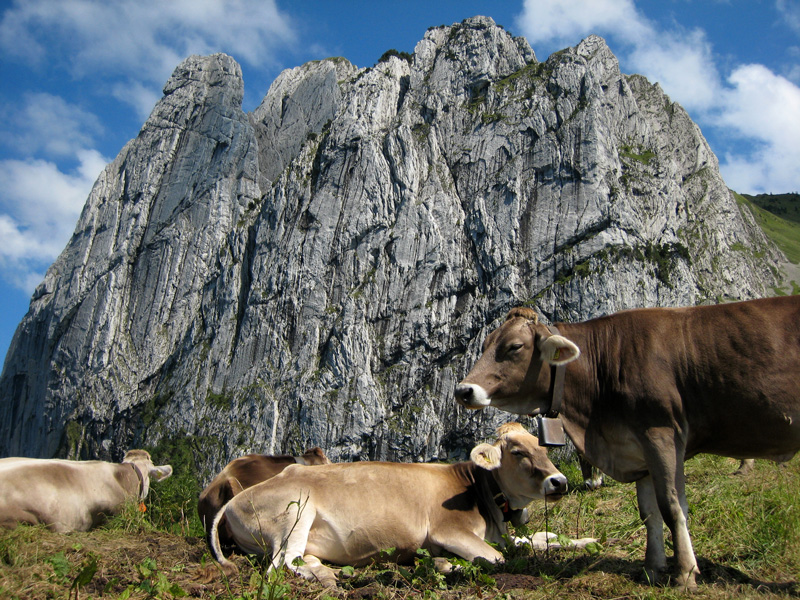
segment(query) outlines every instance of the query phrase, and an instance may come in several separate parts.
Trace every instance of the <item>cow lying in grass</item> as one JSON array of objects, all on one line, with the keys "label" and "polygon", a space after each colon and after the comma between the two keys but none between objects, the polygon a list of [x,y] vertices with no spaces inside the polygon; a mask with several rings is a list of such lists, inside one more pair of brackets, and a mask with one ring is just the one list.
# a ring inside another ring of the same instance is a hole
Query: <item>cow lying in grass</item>
[{"label": "cow lying in grass", "polygon": [[236,567],[221,554],[216,528],[224,515],[235,541],[244,551],[271,556],[271,569],[285,564],[298,574],[330,586],[336,583],[335,571],[320,561],[356,566],[367,565],[388,549],[394,549],[393,559],[401,563],[412,559],[418,549],[426,549],[435,557],[445,550],[470,561],[480,557],[494,564],[503,560],[503,555],[486,541],[503,545],[503,535],[507,532],[503,509],[522,510],[534,499],[558,500],[567,490],[566,478],[552,464],[537,439],[516,422],[500,426],[495,444],[482,443],[471,451],[471,461],[454,464],[412,464],[377,462],[346,463],[307,467],[290,465],[280,474],[237,495],[218,514],[211,531],[212,555],[229,571]]},{"label": "cow lying in grass", "polygon": [[105,518],[119,512],[128,501],[144,499],[149,494],[150,480],[161,481],[172,475],[172,467],[168,465],[155,467],[148,452],[134,449],[127,452],[121,464],[99,461],[77,461],[53,459],[13,458],[0,459],[0,526],[13,529],[18,523],[46,525],[55,532],[86,531],[102,522]]}]

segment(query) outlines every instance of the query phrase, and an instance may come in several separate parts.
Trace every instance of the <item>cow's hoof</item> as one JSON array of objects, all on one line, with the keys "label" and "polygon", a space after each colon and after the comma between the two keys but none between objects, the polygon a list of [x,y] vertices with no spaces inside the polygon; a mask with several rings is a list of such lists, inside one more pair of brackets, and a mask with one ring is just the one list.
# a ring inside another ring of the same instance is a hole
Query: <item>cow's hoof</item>
[{"label": "cow's hoof", "polygon": [[698,586],[696,580],[697,571],[692,571],[686,574],[681,574],[677,576],[675,583],[675,587],[685,592],[693,593],[698,591]]},{"label": "cow's hoof", "polygon": [[447,558],[441,557],[434,557],[434,567],[436,571],[442,574],[447,574],[451,573],[454,569],[454,567]]}]

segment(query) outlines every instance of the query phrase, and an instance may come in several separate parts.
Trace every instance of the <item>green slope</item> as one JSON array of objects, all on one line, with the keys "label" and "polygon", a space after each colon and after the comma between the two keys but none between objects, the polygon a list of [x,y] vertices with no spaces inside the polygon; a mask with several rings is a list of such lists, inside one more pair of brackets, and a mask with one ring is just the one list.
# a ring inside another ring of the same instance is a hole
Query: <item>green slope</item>
[{"label": "green slope", "polygon": [[[787,217],[783,218],[772,212],[763,208],[746,196],[733,192],[737,202],[749,208],[761,228],[786,255],[793,264],[800,264],[800,202],[795,207],[789,202],[783,203],[784,211]],[[795,194],[787,194],[781,196],[798,196]]]},{"label": "green slope", "polygon": [[743,194],[742,196],[756,205],[782,218],[796,223],[800,223],[800,194],[796,193],[788,193],[786,194],[767,194],[751,195]]}]

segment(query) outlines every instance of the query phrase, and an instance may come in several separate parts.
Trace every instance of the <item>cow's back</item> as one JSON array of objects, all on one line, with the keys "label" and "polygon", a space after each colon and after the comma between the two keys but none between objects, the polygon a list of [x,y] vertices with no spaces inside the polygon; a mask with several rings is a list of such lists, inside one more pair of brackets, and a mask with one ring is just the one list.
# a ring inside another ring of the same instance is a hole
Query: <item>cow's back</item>
[{"label": "cow's back", "polygon": [[[677,418],[679,427],[687,430],[686,458],[704,452],[740,458],[760,457],[786,461],[800,448],[800,295],[715,305],[677,308],[632,309],[582,323],[559,325],[566,336],[577,342],[584,355],[567,368],[567,377],[588,373],[587,383],[577,385],[579,392],[566,398],[579,412],[590,416],[585,447],[590,458],[618,479],[628,480],[603,457],[625,455],[624,451],[605,448],[600,441],[621,438],[625,422],[630,432],[638,430],[644,422],[670,427]],[[599,390],[585,395],[581,390]]]},{"label": "cow's back", "polygon": [[687,449],[687,456],[700,452],[711,452],[740,458],[763,457],[781,461],[790,459],[800,448],[800,296],[786,296],[692,309],[692,357],[697,390],[688,389],[683,393],[689,400],[690,422],[696,433]]},{"label": "cow's back", "polygon": [[412,555],[417,548],[427,548],[430,543],[428,536],[431,529],[441,529],[447,519],[455,519],[458,527],[475,528],[477,535],[483,536],[485,529],[470,482],[459,465],[410,464],[375,462],[360,462],[307,467],[298,465],[290,466],[269,481],[252,487],[235,498],[225,509],[237,541],[248,538],[247,520],[257,513],[261,519],[273,518],[285,512],[315,511],[314,525],[309,534],[306,551],[321,559],[340,564],[361,565],[387,548],[395,548],[399,559]]}]

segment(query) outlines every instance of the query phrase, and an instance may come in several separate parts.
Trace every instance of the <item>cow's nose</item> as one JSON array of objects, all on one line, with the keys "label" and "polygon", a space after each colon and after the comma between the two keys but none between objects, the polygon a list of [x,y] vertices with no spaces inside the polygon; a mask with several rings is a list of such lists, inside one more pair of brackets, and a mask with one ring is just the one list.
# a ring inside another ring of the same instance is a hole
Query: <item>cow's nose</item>
[{"label": "cow's nose", "polygon": [[460,400],[467,402],[472,398],[473,394],[473,389],[471,385],[467,384],[458,384],[455,389],[455,397]]},{"label": "cow's nose", "polygon": [[545,496],[560,496],[566,493],[568,488],[566,477],[563,474],[560,473],[550,476],[545,480],[544,485]]},{"label": "cow's nose", "polygon": [[455,398],[467,408],[476,409],[482,408],[490,404],[490,400],[485,390],[477,384],[461,383],[455,387]]}]

